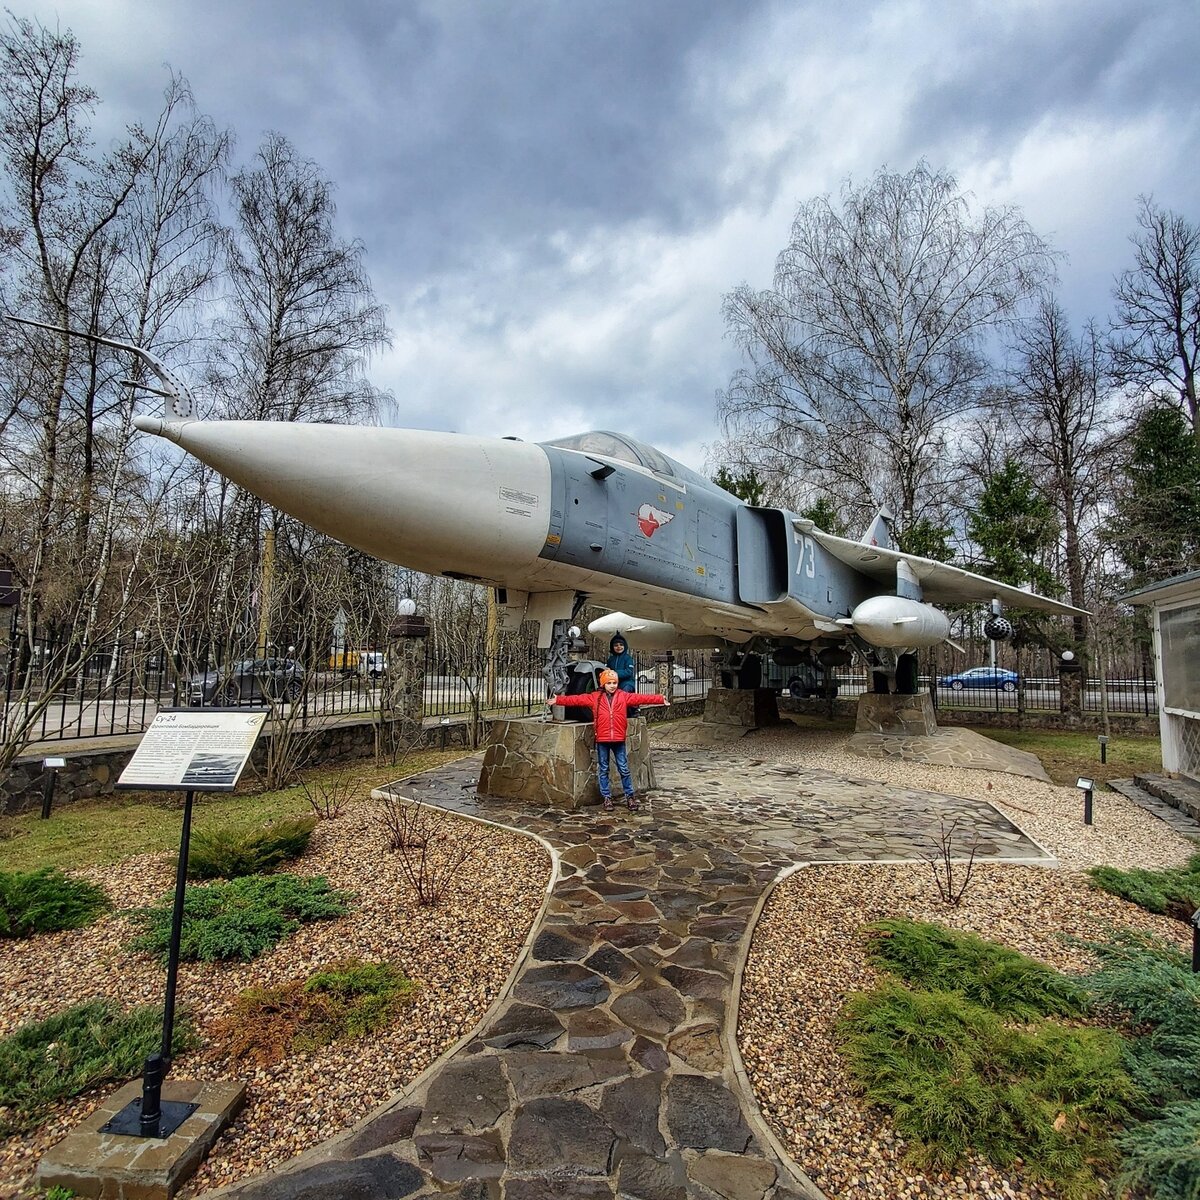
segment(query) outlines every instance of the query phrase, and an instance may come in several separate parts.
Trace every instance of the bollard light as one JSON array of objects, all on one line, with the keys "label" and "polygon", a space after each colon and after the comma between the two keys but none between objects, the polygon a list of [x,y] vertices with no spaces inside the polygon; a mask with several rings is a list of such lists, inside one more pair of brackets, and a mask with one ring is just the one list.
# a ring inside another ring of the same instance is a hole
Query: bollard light
[{"label": "bollard light", "polygon": [[1102,764],[1106,763],[1107,757],[1107,747],[1109,740],[1108,736],[1102,734],[1097,737],[1100,749],[1100,761]]},{"label": "bollard light", "polygon": [[1194,973],[1200,973],[1200,908],[1192,914],[1190,919],[1193,931],[1193,944],[1192,969]]},{"label": "bollard light", "polygon": [[44,787],[41,814],[41,819],[48,819],[50,816],[57,772],[66,766],[66,757],[48,757],[43,760],[43,765],[46,777]]},{"label": "bollard light", "polygon": [[443,717],[440,722],[441,735],[440,736],[440,747],[443,752],[446,748],[447,734],[450,721],[449,717]]},{"label": "bollard light", "polygon": [[1084,823],[1090,827],[1093,823],[1093,800],[1094,782],[1091,778],[1079,777],[1076,783],[1077,789],[1083,794],[1084,808]]}]

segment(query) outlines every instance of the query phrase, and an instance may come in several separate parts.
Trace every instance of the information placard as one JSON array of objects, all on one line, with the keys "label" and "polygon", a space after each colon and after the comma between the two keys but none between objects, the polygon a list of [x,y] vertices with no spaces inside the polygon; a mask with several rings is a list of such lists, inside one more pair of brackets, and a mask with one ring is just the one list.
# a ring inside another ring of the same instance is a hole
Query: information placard
[{"label": "information placard", "polygon": [[147,788],[205,791],[230,791],[234,789],[268,715],[266,710],[189,708],[159,710],[117,783],[118,788]]}]

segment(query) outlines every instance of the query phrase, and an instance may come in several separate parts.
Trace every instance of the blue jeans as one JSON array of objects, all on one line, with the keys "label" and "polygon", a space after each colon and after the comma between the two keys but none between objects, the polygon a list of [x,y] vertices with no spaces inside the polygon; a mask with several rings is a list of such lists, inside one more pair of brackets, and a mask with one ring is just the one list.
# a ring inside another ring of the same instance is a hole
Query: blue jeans
[{"label": "blue jeans", "polygon": [[609,771],[609,753],[615,758],[625,797],[633,796],[633,786],[628,764],[625,742],[597,742],[598,764],[598,779],[599,789],[603,798],[611,799]]}]

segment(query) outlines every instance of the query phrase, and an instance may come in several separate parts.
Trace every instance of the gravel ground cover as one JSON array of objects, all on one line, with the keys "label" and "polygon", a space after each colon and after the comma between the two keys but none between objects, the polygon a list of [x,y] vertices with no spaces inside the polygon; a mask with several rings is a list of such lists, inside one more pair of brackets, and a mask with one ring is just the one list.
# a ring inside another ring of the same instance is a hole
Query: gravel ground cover
[{"label": "gravel ground cover", "polygon": [[870,988],[878,976],[865,960],[864,924],[890,915],[936,921],[993,939],[1065,971],[1088,968],[1088,955],[1062,937],[1097,938],[1113,927],[1128,926],[1164,935],[1187,950],[1191,936],[1181,923],[1158,917],[1088,886],[1082,868],[1095,864],[1154,867],[1182,864],[1195,846],[1116,793],[1097,794],[1093,827],[1084,826],[1078,792],[1009,775],[861,758],[848,753],[845,736],[785,729],[747,737],[744,746],[755,755],[788,760],[845,774],[990,800],[1060,860],[1062,868],[980,865],[959,908],[941,903],[928,864],[817,865],[800,869],[773,892],[756,929],[743,981],[738,1028],[739,1046],[763,1113],[785,1148],[832,1200],[922,1197],[1052,1197],[1057,1193],[1013,1171],[1002,1173],[975,1159],[953,1174],[927,1175],[905,1163],[906,1147],[884,1114],[857,1099],[836,1047],[832,1031],[846,994]]},{"label": "gravel ground cover", "polygon": [[[1003,1177],[980,1162],[970,1162],[954,1177],[930,1178],[904,1165],[905,1147],[883,1115],[856,1102],[832,1040],[832,1026],[846,993],[871,986],[860,928],[880,916],[907,915],[971,929],[1065,969],[1081,969],[1085,957],[1057,935],[1096,936],[1112,925],[1131,925],[1189,941],[1182,927],[1088,888],[1080,870],[1095,863],[1152,867],[1184,862],[1192,845],[1117,794],[1098,793],[1094,827],[1083,827],[1078,793],[1009,775],[861,758],[846,749],[847,735],[782,728],[753,735],[738,745],[748,755],[992,801],[1064,864],[1061,869],[982,865],[960,909],[942,906],[926,864],[813,866],[802,869],[775,890],[755,934],[739,1009],[739,1042],[764,1114],[791,1155],[832,1198],[977,1197],[1051,1197],[1052,1193],[1013,1173]],[[188,1197],[274,1167],[347,1126],[405,1085],[478,1021],[506,979],[542,898],[550,866],[541,848],[527,838],[497,833],[443,907],[420,910],[395,856],[386,852],[375,807],[365,801],[319,827],[299,872],[324,875],[359,898],[350,917],[308,925],[251,965],[182,965],[178,996],[195,1014],[202,1035],[246,986],[279,984],[346,956],[394,960],[424,985],[405,1018],[389,1035],[292,1058],[252,1073],[210,1047],[179,1059],[180,1076],[250,1079],[251,1101],[182,1196]],[[148,957],[125,951],[130,923],[116,915],[86,931],[0,944],[0,994],[23,1002],[0,1006],[0,1034],[93,996],[110,994],[128,1004],[162,1002],[163,968]],[[81,1119],[98,1096],[60,1106],[35,1136],[0,1143],[0,1198],[33,1196],[27,1182],[41,1153]],[[103,884],[120,908],[153,902],[174,885],[171,855],[142,855],[88,876]]]},{"label": "gravel ground cover", "polygon": [[[272,1067],[250,1069],[245,1062],[230,1062],[215,1044],[178,1058],[174,1071],[179,1077],[246,1080],[250,1084],[247,1105],[183,1193],[185,1197],[270,1169],[348,1126],[402,1088],[477,1023],[504,984],[542,901],[551,866],[544,849],[530,839],[472,824],[482,840],[480,851],[441,906],[421,909],[394,853],[388,852],[376,804],[365,799],[317,826],[307,855],[288,869],[304,875],[322,875],[357,897],[348,917],[305,925],[269,953],[248,964],[180,964],[177,1002],[193,1012],[201,1038],[247,986],[276,986],[344,957],[394,961],[422,987],[399,1023],[382,1035],[293,1056]],[[124,949],[133,929],[128,919],[116,914],[85,930],[0,943],[0,1035],[94,996],[112,996],[126,1005],[163,1002],[164,969],[155,959]],[[40,1157],[113,1089],[109,1086],[57,1107],[36,1134],[0,1141],[0,1197],[35,1196],[30,1179]],[[174,888],[173,855],[140,855],[84,875],[103,885],[119,909],[152,903]]]}]

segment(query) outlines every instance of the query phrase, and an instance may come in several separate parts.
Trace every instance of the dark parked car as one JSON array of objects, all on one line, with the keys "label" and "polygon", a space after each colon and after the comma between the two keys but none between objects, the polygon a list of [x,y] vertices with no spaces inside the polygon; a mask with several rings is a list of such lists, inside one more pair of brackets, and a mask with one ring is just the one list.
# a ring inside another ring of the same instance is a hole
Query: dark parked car
[{"label": "dark parked car", "polygon": [[295,702],[303,694],[303,673],[296,661],[285,658],[256,658],[235,663],[231,670],[215,669],[190,677],[183,686],[184,703],[190,706],[209,705],[232,706],[273,700]]},{"label": "dark parked car", "polygon": [[836,698],[839,686],[838,681],[825,673],[819,665],[803,664],[789,677],[787,686],[790,696],[798,698]]},{"label": "dark parked car", "polygon": [[1019,675],[1011,670],[991,667],[978,667],[953,675],[939,678],[939,686],[946,687],[956,691],[967,689],[997,689],[1012,693],[1016,690],[1019,682]]}]

